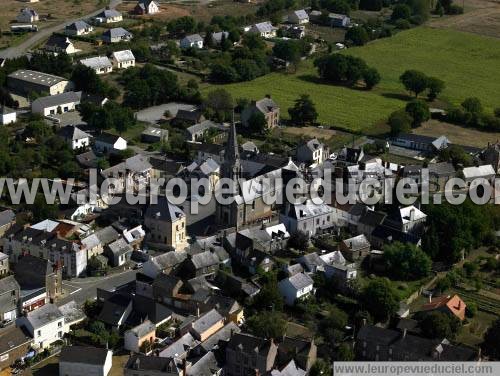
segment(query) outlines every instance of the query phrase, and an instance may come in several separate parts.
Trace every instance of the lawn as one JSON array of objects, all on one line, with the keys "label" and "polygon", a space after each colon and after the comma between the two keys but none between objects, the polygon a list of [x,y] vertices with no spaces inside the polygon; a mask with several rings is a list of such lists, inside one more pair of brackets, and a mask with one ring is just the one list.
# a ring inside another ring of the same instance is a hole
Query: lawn
[{"label": "lawn", "polygon": [[498,39],[450,30],[443,30],[420,27],[396,35],[391,38],[378,40],[364,47],[350,49],[347,53],[363,58],[368,64],[377,68],[382,76],[382,81],[378,88],[386,92],[396,93],[401,91],[400,76],[406,69],[417,69],[431,76],[435,76],[445,81],[446,87],[441,97],[453,104],[459,104],[467,97],[475,96],[480,98],[486,110],[490,111],[494,108],[500,106],[500,99],[498,94],[500,78],[500,43]]},{"label": "lawn", "polygon": [[[481,99],[486,110],[490,111],[500,105],[498,94],[500,78],[500,40],[451,30],[432,29],[427,27],[420,27],[397,34],[390,38],[375,41],[364,47],[352,48],[344,52],[364,58],[368,64],[377,68],[382,76],[382,80],[378,87],[372,91],[357,90],[319,82],[312,61],[305,61],[296,74],[273,73],[250,82],[223,85],[236,98],[259,99],[269,93],[281,107],[283,119],[288,117],[287,110],[298,96],[305,93],[309,94],[315,103],[319,113],[319,121],[323,124],[371,134],[381,133],[387,130],[383,125],[384,121],[392,111],[404,107],[407,96],[398,78],[406,69],[418,69],[430,75],[439,77],[445,81],[446,88],[442,95],[442,99],[458,105],[465,97],[476,96]],[[204,92],[212,90],[214,86],[204,87]]]}]

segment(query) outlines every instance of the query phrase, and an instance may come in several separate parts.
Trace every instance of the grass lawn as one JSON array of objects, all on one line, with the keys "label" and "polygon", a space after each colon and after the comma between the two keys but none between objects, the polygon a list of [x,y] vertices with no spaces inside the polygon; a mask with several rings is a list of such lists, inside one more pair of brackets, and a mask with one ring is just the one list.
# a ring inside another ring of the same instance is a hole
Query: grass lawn
[{"label": "grass lawn", "polygon": [[431,76],[435,76],[445,81],[446,87],[441,97],[453,104],[460,104],[466,97],[476,96],[481,100],[486,110],[490,111],[494,108],[500,106],[500,100],[498,93],[500,78],[500,43],[498,39],[450,30],[442,30],[420,27],[397,34],[390,38],[378,40],[364,47],[348,49],[349,54],[363,58],[368,64],[377,68],[382,76],[382,80],[379,86],[384,92],[401,93],[402,86],[399,81],[400,76],[406,69],[418,69]]},{"label": "grass lawn", "polygon": [[[298,96],[305,93],[309,94],[317,106],[320,123],[353,131],[375,134],[387,131],[384,121],[392,111],[403,108],[408,97],[398,78],[406,69],[418,69],[429,75],[440,77],[447,84],[441,99],[457,105],[466,97],[475,96],[481,99],[486,111],[490,111],[494,108],[500,106],[498,91],[500,79],[500,42],[496,39],[450,30],[433,29],[426,27],[420,27],[397,34],[390,38],[375,41],[364,47],[352,48],[345,52],[365,59],[368,64],[377,68],[382,76],[382,80],[378,87],[371,91],[357,90],[323,83],[318,80],[316,71],[311,61],[305,61],[295,74],[273,73],[249,82],[223,85],[236,98],[259,99],[269,93],[281,107],[283,119],[288,117],[287,110]],[[216,86],[210,85],[202,89],[205,94]]]}]

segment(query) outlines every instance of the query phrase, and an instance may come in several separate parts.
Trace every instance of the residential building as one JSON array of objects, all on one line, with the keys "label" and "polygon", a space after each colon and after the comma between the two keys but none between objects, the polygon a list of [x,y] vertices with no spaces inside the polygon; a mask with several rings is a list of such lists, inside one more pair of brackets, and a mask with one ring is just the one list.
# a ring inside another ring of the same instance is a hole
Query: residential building
[{"label": "residential building", "polygon": [[120,234],[111,226],[107,226],[86,237],[81,240],[82,246],[86,249],[88,258],[99,255],[103,254],[105,247],[120,238]]},{"label": "residential building", "polygon": [[442,149],[447,148],[451,143],[445,136],[441,136],[437,138],[433,137],[426,136],[414,134],[401,134],[390,139],[393,145],[401,147],[426,153],[435,153]]},{"label": "residential building", "polygon": [[77,52],[77,50],[74,45],[68,37],[57,34],[52,34],[49,39],[44,46],[44,50],[55,54],[64,53],[69,54],[67,55],[73,54]]},{"label": "residential building", "polygon": [[479,357],[477,351],[463,346],[452,345],[447,339],[428,339],[410,333],[405,329],[401,330],[387,329],[371,325],[365,325],[358,332],[355,348],[357,359],[372,361],[463,361],[469,361],[478,360]]},{"label": "residential building", "polygon": [[294,305],[297,300],[305,298],[309,296],[314,293],[313,284],[313,280],[306,274],[302,273],[298,273],[282,280],[278,283],[278,287],[282,296],[283,296],[285,303],[290,306]]},{"label": "residential building", "polygon": [[22,8],[19,12],[19,13],[16,17],[16,21],[20,23],[26,23],[30,24],[39,21],[39,14],[34,9],[30,8]]},{"label": "residential building", "polygon": [[143,265],[143,273],[151,278],[155,278],[162,273],[169,274],[178,269],[187,256],[187,253],[183,251],[170,251],[151,258]]},{"label": "residential building", "polygon": [[156,327],[150,320],[145,320],[143,323],[128,330],[124,334],[124,349],[130,351],[137,353],[143,353],[147,355],[152,351],[154,342],[156,338]]},{"label": "residential building", "polygon": [[297,161],[302,163],[306,163],[309,165],[317,165],[322,164],[325,160],[329,158],[329,147],[322,143],[316,138],[315,138],[301,144],[297,147],[296,154]]},{"label": "residential building", "polygon": [[[115,293],[112,292],[110,297],[104,301],[103,307],[101,311],[97,317],[97,319],[113,329],[118,329],[122,327],[127,321],[129,317],[133,311],[133,300],[131,296],[127,294]],[[98,291],[98,300],[99,298],[99,289]]]},{"label": "residential building", "polygon": [[112,72],[113,68],[113,66],[111,62],[108,57],[104,56],[99,56],[95,57],[92,57],[80,60],[80,63],[85,66],[94,70],[96,74],[100,75]]},{"label": "residential building", "polygon": [[330,13],[329,12],[328,17],[330,24],[330,26],[333,27],[346,28],[350,26],[350,18],[346,15],[342,14]]},{"label": "residential building", "polygon": [[49,347],[53,343],[62,339],[64,334],[64,317],[56,305],[52,304],[47,304],[33,311],[29,312],[24,316],[19,317],[16,322],[16,325],[25,327],[30,336],[33,338],[34,346],[35,348],[44,349]]},{"label": "residential building", "polygon": [[268,21],[255,24],[250,27],[247,32],[250,33],[255,33],[260,35],[261,37],[266,38],[272,38],[276,37],[277,28],[272,25],[271,22]]},{"label": "residential building", "polygon": [[119,136],[104,132],[94,138],[94,147],[96,151],[101,152],[106,154],[111,153],[111,154],[115,153],[115,154],[123,150],[127,150],[127,141],[123,138]]},{"label": "residential building", "polygon": [[496,174],[495,170],[492,165],[481,165],[483,166],[471,167],[466,167],[462,169],[462,174],[468,187],[471,187],[474,180],[477,179],[487,179],[491,184]]},{"label": "residential building", "polygon": [[66,35],[73,36],[77,36],[86,35],[92,33],[94,30],[93,26],[89,25],[84,21],[80,20],[74,22],[70,24],[65,27],[65,31]]},{"label": "residential building", "polygon": [[1,211],[0,212],[0,238],[2,238],[7,231],[16,223],[16,216],[14,212],[10,209],[6,209]]},{"label": "residential building", "polygon": [[309,339],[298,337],[293,337],[286,335],[284,335],[278,347],[278,354],[276,364],[278,367],[284,365],[294,362],[300,370],[309,371],[317,359],[317,348],[313,338]]},{"label": "residential building", "polygon": [[60,310],[64,317],[64,332],[67,333],[71,330],[73,325],[76,325],[88,318],[82,308],[77,304],[75,300],[72,300],[65,304],[59,306],[59,310]]},{"label": "residential building", "polygon": [[202,276],[207,276],[214,275],[219,269],[219,264],[223,263],[219,258],[217,254],[212,250],[208,250],[203,252],[202,252],[191,255],[188,254],[187,258],[184,262],[182,268],[184,277],[191,278]]},{"label": "residential building", "polygon": [[307,372],[296,365],[295,361],[291,360],[288,364],[280,369],[275,369],[271,371],[271,376],[287,376],[291,375],[296,376],[306,376]]},{"label": "residential building", "polygon": [[69,125],[61,128],[58,134],[68,143],[72,150],[82,149],[86,148],[90,145],[90,141],[91,135],[79,129],[78,127]]},{"label": "residential building", "polygon": [[131,355],[125,366],[124,372],[124,376],[183,376],[182,364],[172,357],[166,357],[146,356],[139,354]]},{"label": "residential building", "polygon": [[105,10],[93,17],[94,22],[98,24],[105,24],[121,22],[123,19],[123,17],[121,13],[113,9],[105,9]]},{"label": "residential building", "polygon": [[121,266],[128,262],[130,260],[133,250],[132,245],[128,244],[126,240],[121,238],[113,242],[108,245],[104,250],[104,254],[108,259],[110,265],[114,267]]},{"label": "residential building", "polygon": [[136,66],[135,65],[135,63],[136,59],[131,50],[124,50],[120,51],[116,51],[112,53],[112,57],[113,65],[118,69],[125,69]]},{"label": "residential building", "polygon": [[480,158],[483,163],[487,165],[489,164],[492,165],[496,173],[500,173],[500,142],[495,142],[497,143],[488,143],[488,145],[480,154]]},{"label": "residential building", "polygon": [[203,38],[198,34],[192,34],[194,35],[189,35],[180,40],[180,46],[182,49],[193,48],[202,49],[203,47]]},{"label": "residential building", "polygon": [[7,107],[2,105],[0,109],[0,125],[6,125],[14,123],[17,121],[17,114],[16,110]]},{"label": "residential building", "polygon": [[101,171],[101,176],[104,178],[116,178],[115,183],[112,188],[109,187],[111,193],[138,192],[146,188],[150,180],[152,167],[145,156],[138,154],[116,165]]},{"label": "residential building", "polygon": [[278,345],[271,339],[265,339],[244,333],[237,333],[232,336],[226,347],[226,364],[224,369],[225,375],[229,376],[252,375],[256,374],[265,375],[273,369],[278,350]]},{"label": "residential building", "polygon": [[31,70],[21,69],[9,74],[7,78],[7,85],[9,89],[16,93],[23,95],[29,95],[34,92],[41,95],[45,94],[52,95],[60,94],[64,92],[69,91],[73,88],[73,84],[65,78]]},{"label": "residential building", "polygon": [[348,239],[344,239],[339,245],[339,249],[342,253],[344,257],[348,260],[352,262],[358,261],[362,261],[365,257],[369,255],[371,245],[365,235],[362,234]]},{"label": "residential building", "polygon": [[80,103],[82,92],[76,92],[70,91],[59,94],[43,97],[37,99],[32,102],[32,112],[46,116],[56,115],[72,111],[75,111],[77,107]]},{"label": "residential building", "polygon": [[464,302],[457,294],[452,296],[443,296],[435,298],[430,297],[428,302],[422,307],[422,311],[439,311],[444,312],[456,317],[461,321],[465,321],[465,314],[467,305]]},{"label": "residential building", "polygon": [[195,107],[190,109],[179,109],[176,114],[175,117],[171,122],[175,125],[194,125],[202,122],[207,119],[203,115],[203,111]]},{"label": "residential building", "polygon": [[419,209],[412,205],[411,206],[403,207],[393,211],[389,213],[383,223],[385,227],[390,227],[398,230],[404,233],[408,233],[417,234],[422,232],[426,221],[427,215]]},{"label": "residential building", "polygon": [[[191,182],[191,179],[208,179],[208,187],[201,186],[198,192],[191,192],[194,194],[199,194],[197,195],[205,194],[205,188],[209,193],[214,191],[219,180],[220,170],[220,165],[215,161],[211,158],[208,159],[193,162],[178,173],[178,177],[182,178],[187,182],[185,183]],[[189,183],[188,186],[189,189]]]},{"label": "residential building", "polygon": [[168,139],[168,130],[150,126],[145,129],[141,134],[141,141],[147,143],[157,143],[166,142]]},{"label": "residential building", "polygon": [[213,309],[203,314],[189,325],[189,331],[198,341],[202,342],[206,340],[218,331],[224,327],[224,319],[221,315],[216,309]]},{"label": "residential building", "polygon": [[9,320],[13,321],[17,318],[18,306],[20,291],[20,287],[14,276],[10,275],[0,279],[0,321]]},{"label": "residential building", "polygon": [[293,13],[288,16],[288,22],[295,24],[299,24],[300,25],[309,23],[309,16],[305,10],[301,8],[301,10],[294,11]]},{"label": "residential building", "polygon": [[298,258],[297,261],[303,267],[305,272],[314,274],[320,271],[324,271],[324,267],[326,264],[325,260],[322,259],[319,254],[315,252],[311,252],[304,255]]},{"label": "residential building", "polygon": [[314,204],[311,200],[307,200],[302,204],[286,204],[280,216],[280,221],[286,226],[287,230],[291,233],[298,231],[302,231],[310,236],[313,236],[326,230],[334,226],[333,217],[333,209],[329,206],[323,203],[321,204]]},{"label": "residential building", "polygon": [[279,125],[280,117],[280,108],[270,97],[266,97],[262,99],[257,101],[253,101],[248,107],[244,109],[241,115],[242,125],[249,128],[249,121],[253,114],[260,112],[264,115],[267,124],[267,128],[271,129]]},{"label": "residential building", "polygon": [[160,198],[157,204],[153,204],[148,207],[146,211],[144,220],[145,226],[149,231],[146,237],[147,242],[153,246],[163,249],[171,247],[178,251],[184,250],[187,246],[186,221],[186,216],[180,208],[172,204],[165,198]]},{"label": "residential building", "polygon": [[9,274],[10,270],[9,258],[8,255],[2,252],[0,252],[0,278]]},{"label": "residential building", "polygon": [[148,14],[155,14],[159,12],[160,10],[159,6],[157,2],[153,0],[139,0],[137,4],[134,9],[134,13],[137,14],[141,15]]},{"label": "residential building", "polygon": [[123,28],[119,27],[121,28],[115,28],[109,29],[103,33],[102,38],[103,41],[107,43],[129,42],[133,37],[133,35],[128,31]]},{"label": "residential building", "polygon": [[213,41],[215,45],[220,45],[223,39],[223,38],[227,40],[229,37],[229,32],[225,31],[219,31],[221,32],[216,32],[212,33],[212,41]]},{"label": "residential building", "polygon": [[74,346],[64,346],[61,350],[59,361],[59,375],[64,376],[107,376],[112,366],[112,351],[104,348],[98,348],[86,346]]},{"label": "residential building", "polygon": [[2,371],[9,367],[14,365],[16,361],[24,357],[28,352],[31,347],[33,339],[28,336],[22,329],[13,325],[0,331],[0,371]]},{"label": "residential building", "polygon": [[201,122],[188,127],[187,127],[185,132],[188,138],[188,141],[193,142],[203,142],[208,133],[214,133],[223,134],[227,131],[227,127],[222,124],[215,123],[210,120],[203,120]]}]

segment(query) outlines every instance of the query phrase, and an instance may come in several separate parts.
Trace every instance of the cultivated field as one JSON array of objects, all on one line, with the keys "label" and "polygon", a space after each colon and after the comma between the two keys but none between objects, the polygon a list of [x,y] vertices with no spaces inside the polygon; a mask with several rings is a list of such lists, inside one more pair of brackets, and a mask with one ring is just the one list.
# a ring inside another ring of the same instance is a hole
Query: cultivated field
[{"label": "cultivated field", "polygon": [[[68,19],[76,18],[89,13],[95,10],[103,7],[107,4],[107,0],[42,0],[37,3],[25,3],[18,0],[1,0],[2,10],[0,14],[0,29],[2,32],[10,30],[10,24],[15,21],[20,9],[24,7],[29,7],[35,9],[38,13],[41,19],[37,23],[40,29],[57,23],[61,23]],[[3,36],[0,32],[0,48],[8,47],[20,37]]]},{"label": "cultivated field", "polygon": [[460,31],[464,31],[478,34],[500,38],[500,1],[484,0],[464,0],[465,6],[465,14],[432,19],[429,23],[431,27],[452,29]]},{"label": "cultivated field", "polygon": [[485,147],[489,142],[492,143],[497,142],[500,138],[500,132],[483,132],[475,129],[463,127],[448,123],[436,121],[437,120],[430,120],[422,125],[422,126],[413,130],[413,133],[429,136],[436,136],[445,135],[453,143],[461,145],[466,145],[480,147]]}]

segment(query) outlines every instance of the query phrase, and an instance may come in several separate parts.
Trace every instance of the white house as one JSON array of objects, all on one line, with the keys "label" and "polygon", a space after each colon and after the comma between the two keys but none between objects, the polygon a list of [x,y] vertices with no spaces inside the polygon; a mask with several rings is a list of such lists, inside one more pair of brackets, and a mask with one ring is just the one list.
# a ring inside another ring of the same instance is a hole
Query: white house
[{"label": "white house", "polygon": [[317,165],[322,163],[329,157],[328,148],[316,138],[315,138],[303,143],[297,147],[296,156],[298,161],[306,163],[310,165]]},{"label": "white house", "polygon": [[39,16],[35,9],[29,8],[22,8],[16,18],[17,22],[24,23],[33,23],[39,21]]},{"label": "white house", "polygon": [[0,110],[0,124],[2,125],[6,125],[17,122],[17,112],[13,109],[3,106],[2,106]]},{"label": "white house", "polygon": [[16,326],[21,327],[22,325],[33,339],[35,349],[36,348],[45,349],[58,340],[62,340],[64,333],[64,316],[57,306],[49,303],[20,317],[16,321]]},{"label": "white house", "polygon": [[78,36],[90,34],[94,30],[93,26],[92,26],[85,22],[81,20],[80,20],[70,24],[65,27],[65,33],[70,36]]},{"label": "white house", "polygon": [[278,286],[280,293],[283,297],[286,304],[292,306],[298,299],[302,299],[314,293],[313,284],[313,280],[306,274],[302,273],[298,273],[294,275],[283,280],[279,282]]},{"label": "white house", "polygon": [[76,53],[78,51],[68,37],[62,36],[57,34],[53,34],[46,43],[44,47],[44,50],[51,52],[55,54],[61,53],[72,54]]},{"label": "white house", "polygon": [[302,25],[303,24],[309,23],[309,16],[305,10],[301,8],[301,10],[294,11],[293,13],[288,16],[288,20],[290,23]]},{"label": "white house", "polygon": [[103,133],[96,137],[95,140],[94,146],[97,151],[107,153],[114,153],[123,150],[127,150],[127,141],[120,136],[114,135],[107,133]]},{"label": "white house", "polygon": [[44,116],[54,115],[64,113],[75,110],[77,105],[81,104],[80,103],[82,92],[75,92],[71,91],[60,94],[44,97],[39,98],[33,101],[32,106],[32,112],[35,113],[41,114]]},{"label": "white house", "polygon": [[106,23],[104,24],[121,22],[123,19],[122,13],[119,12],[113,9],[107,9],[95,16],[93,19],[95,23],[99,24]]},{"label": "white house", "polygon": [[98,75],[112,72],[113,68],[113,66],[111,62],[108,57],[104,56],[96,56],[98,57],[93,57],[80,60],[80,63],[89,68],[93,69]]},{"label": "white house", "polygon": [[[146,320],[138,325],[128,330],[124,334],[124,349],[130,351],[138,353],[143,352],[147,354],[152,350],[152,346],[156,337],[156,326],[150,320]],[[145,351],[142,351],[141,347],[148,342],[151,347]]]},{"label": "white house", "polygon": [[58,134],[65,139],[73,150],[84,148],[90,146],[90,141],[91,135],[81,130],[75,126],[68,125],[60,129]]},{"label": "white house", "polygon": [[132,52],[131,50],[123,50],[121,51],[117,51],[113,52],[112,57],[113,64],[116,68],[121,69],[126,69],[130,67],[134,67],[135,65],[135,57]]},{"label": "white house", "polygon": [[203,48],[203,38],[198,34],[192,34],[194,35],[189,35],[184,38],[180,40],[180,47],[183,49],[192,48],[196,48],[200,49]]},{"label": "white house", "polygon": [[301,231],[311,236],[315,235],[324,230],[333,227],[334,223],[333,213],[333,209],[329,206],[323,203],[319,204],[315,204],[310,200],[308,200],[302,204],[288,205],[287,204],[280,216],[280,222],[284,223],[287,229],[291,233],[297,231]]},{"label": "white house", "polygon": [[131,40],[133,36],[130,32],[121,27],[119,28],[115,28],[109,29],[103,33],[102,38],[104,42],[109,43],[127,42]]},{"label": "white house", "polygon": [[261,37],[266,38],[272,38],[276,37],[277,28],[272,25],[271,22],[268,21],[259,23],[253,25],[249,28],[248,33],[256,33],[260,35]]},{"label": "white house", "polygon": [[328,17],[330,21],[330,25],[333,27],[338,27],[347,28],[350,24],[350,18],[346,15],[342,14],[330,13]]},{"label": "white house", "polygon": [[153,0],[139,0],[138,3],[134,9],[135,13],[140,15],[149,14],[155,14],[159,12],[160,8],[157,2]]},{"label": "white house", "polygon": [[64,376],[107,376],[112,366],[112,351],[107,349],[83,346],[64,346],[61,351],[59,361],[59,375]]}]

